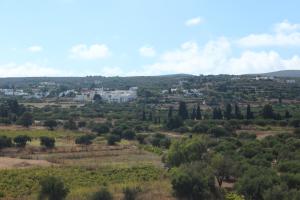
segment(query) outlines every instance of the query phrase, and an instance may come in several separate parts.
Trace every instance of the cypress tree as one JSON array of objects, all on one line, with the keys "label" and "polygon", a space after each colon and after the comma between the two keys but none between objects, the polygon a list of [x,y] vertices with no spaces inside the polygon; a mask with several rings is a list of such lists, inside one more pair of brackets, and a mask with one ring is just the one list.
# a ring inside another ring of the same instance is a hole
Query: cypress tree
[{"label": "cypress tree", "polygon": [[226,107],[226,109],[224,113],[224,117],[228,120],[230,120],[232,117],[232,108],[231,104],[227,104]]},{"label": "cypress tree", "polygon": [[199,104],[198,104],[196,112],[196,118],[197,120],[201,120],[202,118],[201,110]]},{"label": "cypress tree", "polygon": [[179,103],[179,106],[178,115],[184,120],[188,119],[188,114],[189,116],[188,111],[186,105],[186,103],[182,101]]}]

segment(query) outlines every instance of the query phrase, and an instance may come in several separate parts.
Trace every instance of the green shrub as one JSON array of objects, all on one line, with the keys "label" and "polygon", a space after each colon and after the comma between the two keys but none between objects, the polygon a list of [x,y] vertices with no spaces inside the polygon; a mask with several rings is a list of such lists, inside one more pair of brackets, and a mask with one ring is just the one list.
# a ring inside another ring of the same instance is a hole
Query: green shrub
[{"label": "green shrub", "polygon": [[114,145],[122,139],[117,135],[111,134],[110,133],[107,137],[107,144],[110,145]]},{"label": "green shrub", "polygon": [[55,139],[53,138],[48,137],[44,136],[42,137],[40,137],[40,145],[45,147],[48,148],[54,148],[55,144]]},{"label": "green shrub", "polygon": [[66,188],[63,182],[59,179],[55,177],[49,176],[51,177],[46,177],[41,180],[40,182],[41,188],[39,192],[39,198],[37,199],[42,200],[46,199],[51,200],[61,200],[65,199],[65,198],[69,192],[68,188]]},{"label": "green shrub", "polygon": [[129,188],[131,187],[127,187],[123,189],[123,193],[124,195],[123,200],[134,200],[136,199],[138,194],[141,190],[139,187],[135,187]]},{"label": "green shrub", "polygon": [[20,136],[16,136],[14,139],[14,143],[15,142],[17,147],[25,147],[28,141],[29,143],[31,140],[31,138],[29,136],[25,135],[18,135]]},{"label": "green shrub", "polygon": [[93,195],[92,194],[91,200],[113,200],[113,196],[112,195],[106,187],[102,188],[97,192]]}]

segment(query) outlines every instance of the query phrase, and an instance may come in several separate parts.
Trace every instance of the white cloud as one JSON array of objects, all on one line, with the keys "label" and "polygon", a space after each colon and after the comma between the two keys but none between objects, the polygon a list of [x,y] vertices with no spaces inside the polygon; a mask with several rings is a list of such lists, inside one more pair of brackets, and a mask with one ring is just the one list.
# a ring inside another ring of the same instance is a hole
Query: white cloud
[{"label": "white cloud", "polygon": [[67,75],[63,72],[59,70],[52,68],[41,66],[37,64],[29,62],[22,64],[10,63],[2,65],[0,65],[0,76],[3,77],[28,77],[53,76],[63,76]]},{"label": "white cloud", "polygon": [[258,52],[248,51],[242,52],[240,56],[234,56],[232,52],[232,46],[229,40],[223,37],[216,40],[210,41],[201,47],[195,42],[187,42],[182,44],[180,48],[166,52],[160,56],[159,61],[153,64],[144,66],[140,74],[156,75],[161,74],[185,73],[198,75],[199,74],[238,74],[257,73],[288,69],[300,69],[300,58],[296,55],[286,59],[281,57],[276,51],[264,51]]},{"label": "white cloud", "polygon": [[140,55],[146,57],[154,57],[156,54],[156,52],[154,48],[149,46],[144,46],[140,48],[139,51]]},{"label": "white cloud", "polygon": [[34,45],[35,46],[31,46],[27,48],[27,50],[33,53],[41,52],[43,49],[43,47],[42,46]]},{"label": "white cloud", "polygon": [[71,48],[70,53],[71,58],[82,59],[87,60],[100,59],[104,58],[109,57],[111,53],[110,52],[108,47],[104,44],[95,44],[88,46],[85,44],[78,44],[80,45],[76,45]]},{"label": "white cloud", "polygon": [[238,40],[237,43],[242,46],[247,47],[271,46],[300,46],[300,24],[292,24],[286,20],[282,22],[274,25],[274,32],[271,34],[267,33],[259,34],[251,34]]},{"label": "white cloud", "polygon": [[204,20],[200,17],[197,17],[189,19],[185,22],[185,25],[189,27],[194,26],[196,26],[204,22]]}]

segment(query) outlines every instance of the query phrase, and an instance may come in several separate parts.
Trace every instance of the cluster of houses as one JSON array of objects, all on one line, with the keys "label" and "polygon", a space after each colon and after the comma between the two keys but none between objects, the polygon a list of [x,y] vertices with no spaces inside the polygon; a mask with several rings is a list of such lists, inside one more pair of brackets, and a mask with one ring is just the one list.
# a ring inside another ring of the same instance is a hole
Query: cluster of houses
[{"label": "cluster of houses", "polygon": [[199,97],[203,95],[203,94],[200,89],[183,89],[175,88],[171,88],[168,90],[162,90],[162,92],[161,93],[166,95],[167,94],[178,94],[182,95],[186,97]]},{"label": "cluster of houses", "polygon": [[25,99],[40,99],[53,97],[55,98],[72,100],[78,102],[91,102],[95,100],[95,98],[99,98],[104,101],[111,103],[115,102],[120,103],[134,101],[137,97],[137,93],[138,87],[132,87],[127,90],[111,90],[102,88],[98,88],[90,89],[84,88],[79,91],[73,89],[64,91],[58,94],[52,93],[51,96],[49,91],[44,89],[44,87],[54,89],[57,87],[57,84],[53,82],[41,82],[37,88],[33,88],[28,92],[21,89],[10,88],[8,89],[0,89],[0,95],[7,96],[17,96],[21,97]]},{"label": "cluster of houses", "polygon": [[132,87],[128,89],[130,90],[105,90],[102,88],[97,88],[89,90],[90,89],[85,89],[75,95],[74,100],[75,101],[83,102],[94,101],[96,96],[101,97],[101,100],[111,103],[120,103],[129,102],[135,100],[137,97],[137,87]]}]

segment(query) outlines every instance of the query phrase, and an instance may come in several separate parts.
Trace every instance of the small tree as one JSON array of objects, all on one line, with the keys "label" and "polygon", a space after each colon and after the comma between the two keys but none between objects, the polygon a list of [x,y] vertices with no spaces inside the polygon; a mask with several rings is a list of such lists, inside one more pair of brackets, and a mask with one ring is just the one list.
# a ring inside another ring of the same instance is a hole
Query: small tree
[{"label": "small tree", "polygon": [[108,145],[115,145],[116,143],[117,142],[118,142],[122,139],[117,135],[113,134],[109,134],[107,137],[107,141]]},{"label": "small tree", "polygon": [[247,120],[252,119],[254,118],[254,116],[252,110],[251,112],[251,107],[249,103],[247,106],[246,115],[246,119],[249,119]]},{"label": "small tree", "polygon": [[39,200],[47,200],[45,199],[52,200],[61,200],[65,199],[65,198],[69,192],[69,189],[64,185],[63,181],[55,177],[54,177],[51,176],[43,178],[40,182],[41,188],[39,194]]},{"label": "small tree", "polygon": [[133,130],[127,129],[128,130],[124,130],[122,133],[122,137],[125,139],[129,140],[133,140],[136,136],[136,134]]},{"label": "small tree", "polygon": [[268,104],[264,106],[262,110],[262,114],[263,118],[268,119],[272,119],[274,116],[274,112],[272,106],[273,105]]},{"label": "small tree", "polygon": [[53,138],[48,137],[44,136],[42,137],[40,137],[40,144],[41,146],[45,146],[47,148],[54,148],[55,144],[55,139]]},{"label": "small tree", "polygon": [[200,105],[197,106],[196,114],[196,118],[197,120],[201,120],[202,119],[202,115],[200,107]]},{"label": "small tree", "polygon": [[224,117],[228,120],[230,120],[232,117],[232,108],[231,104],[227,104],[226,107],[224,114]]},{"label": "small tree", "polygon": [[135,187],[129,188],[131,187],[127,187],[123,189],[123,193],[124,195],[123,200],[134,200],[136,199],[138,194],[141,190],[139,187]]},{"label": "small tree", "polygon": [[178,115],[184,120],[188,119],[189,116],[186,104],[186,103],[182,101],[180,102],[179,103]]},{"label": "small tree", "polygon": [[11,138],[10,138],[6,136],[0,136],[0,150],[2,148],[11,147],[12,146],[12,142]]},{"label": "small tree", "polygon": [[30,142],[31,140],[31,138],[29,136],[25,135],[18,135],[20,136],[16,136],[14,139],[15,144],[16,142],[17,147],[22,147],[22,148],[26,146],[27,142]]},{"label": "small tree", "polygon": [[58,124],[57,124],[56,120],[49,119],[51,120],[47,120],[44,122],[44,126],[48,128],[48,129],[52,131],[53,129],[54,131],[55,126],[56,128]]},{"label": "small tree", "polygon": [[91,200],[113,200],[113,196],[108,190],[105,186],[104,188],[102,188],[91,197]]},{"label": "small tree", "polygon": [[228,177],[233,174],[233,163],[230,159],[223,156],[219,154],[218,154],[214,156],[212,160],[212,165],[214,172],[214,174],[217,180],[219,187],[221,188],[223,181]]},{"label": "small tree", "polygon": [[33,123],[33,117],[31,113],[27,112],[24,112],[26,113],[22,113],[24,114],[20,117],[19,122],[22,126],[27,127],[31,126]]},{"label": "small tree", "polygon": [[84,145],[88,145],[92,144],[92,141],[95,137],[92,135],[84,135],[79,137],[78,136],[75,140],[76,145],[77,144]]}]

